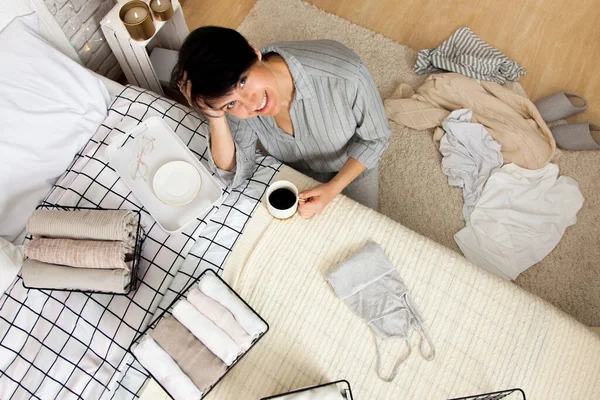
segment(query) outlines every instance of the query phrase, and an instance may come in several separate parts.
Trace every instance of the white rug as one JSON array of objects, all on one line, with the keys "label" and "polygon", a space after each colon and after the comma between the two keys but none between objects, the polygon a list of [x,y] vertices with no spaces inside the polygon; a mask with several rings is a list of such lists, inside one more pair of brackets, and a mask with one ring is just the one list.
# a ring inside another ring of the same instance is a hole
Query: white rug
[{"label": "white rug", "polygon": [[[562,173],[577,180],[586,199],[575,226],[569,228],[560,244],[548,257],[521,275],[516,283],[523,288],[542,297],[589,326],[600,326],[600,170],[600,152],[563,152],[559,164]],[[462,216],[462,195],[459,189],[449,187],[440,167],[441,157],[429,131],[417,131],[391,123],[393,134],[381,165],[380,182],[380,212],[410,228],[458,252],[452,236],[465,225]],[[309,4],[296,0],[259,0],[238,29],[253,44],[258,47],[281,40],[335,39],[355,50],[362,58],[373,75],[383,97],[387,97],[401,81],[417,88],[426,77],[415,75],[412,69],[416,56],[416,51],[336,16],[324,12]],[[402,16],[398,15],[398,23],[402,23]]]}]

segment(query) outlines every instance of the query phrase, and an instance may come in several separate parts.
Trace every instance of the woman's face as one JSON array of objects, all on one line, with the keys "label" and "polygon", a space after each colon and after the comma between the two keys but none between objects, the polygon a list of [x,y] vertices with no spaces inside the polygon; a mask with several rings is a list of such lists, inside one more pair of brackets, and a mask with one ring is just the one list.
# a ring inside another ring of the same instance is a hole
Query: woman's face
[{"label": "woman's face", "polygon": [[233,92],[216,102],[215,109],[225,111],[239,118],[244,119],[262,115],[265,116],[273,116],[277,114],[281,108],[279,91],[279,87],[274,74],[262,61],[259,54],[259,59],[246,73],[242,75],[236,87]]}]

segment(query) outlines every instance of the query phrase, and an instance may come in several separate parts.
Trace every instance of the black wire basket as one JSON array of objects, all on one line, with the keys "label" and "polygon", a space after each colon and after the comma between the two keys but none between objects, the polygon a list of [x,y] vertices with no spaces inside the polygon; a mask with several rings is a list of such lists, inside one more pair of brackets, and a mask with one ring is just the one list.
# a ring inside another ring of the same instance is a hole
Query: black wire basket
[{"label": "black wire basket", "polygon": [[511,400],[526,400],[525,394],[523,390],[519,388],[514,388],[505,390],[487,393],[474,395],[463,397],[448,399],[451,400],[498,400],[502,399]]},{"label": "black wire basket", "polygon": [[314,386],[308,387],[300,389],[263,398],[260,400],[275,400],[285,397],[283,396],[293,395],[312,390],[322,387],[331,385],[336,384],[334,385],[342,386],[342,396],[347,400],[353,400],[350,384],[347,380],[340,380],[336,381]]},{"label": "black wire basket", "polygon": [[[267,328],[264,332],[253,341],[251,345],[244,353],[240,354],[228,368],[224,374],[210,387],[202,395],[201,399],[204,399],[221,381],[231,370],[256,344],[268,332],[270,328],[268,323],[241,297],[216,273],[212,269],[207,269],[180,293],[175,298],[164,311],[159,314],[132,342],[128,350],[137,361],[140,362],[133,353],[132,348],[148,331],[153,330],[163,317],[171,315],[173,307],[180,299],[184,298],[191,289],[207,274],[213,274],[240,300],[259,318],[264,322]],[[148,371],[149,376],[172,398],[166,388]]]},{"label": "black wire basket", "polygon": [[[34,287],[26,286],[24,281],[22,282],[24,287],[28,289],[48,290],[81,293],[94,293],[118,295],[126,295],[135,290],[136,290],[139,283],[138,272],[144,238],[145,238],[143,228],[141,222],[141,214],[139,210],[127,210],[137,214],[137,218],[138,224],[137,228],[135,246],[131,269],[131,279],[126,291],[127,292],[122,293],[103,291],[54,288]],[[71,211],[84,210],[119,210],[117,209],[109,209],[85,207],[74,207],[49,204],[45,203],[35,208],[39,209]],[[26,236],[26,240],[31,240],[32,236],[28,233]]]}]

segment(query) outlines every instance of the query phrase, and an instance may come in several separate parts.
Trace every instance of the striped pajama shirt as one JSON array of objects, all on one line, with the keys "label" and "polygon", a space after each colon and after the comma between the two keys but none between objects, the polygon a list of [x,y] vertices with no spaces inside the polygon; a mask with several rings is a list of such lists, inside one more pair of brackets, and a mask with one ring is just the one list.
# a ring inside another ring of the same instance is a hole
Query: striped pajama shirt
[{"label": "striped pajama shirt", "polygon": [[526,75],[526,70],[515,61],[510,59],[500,51],[479,38],[467,26],[458,30],[437,48],[420,50],[413,70],[419,74],[423,74],[440,71],[452,71],[474,79],[486,80],[505,85],[507,80],[518,81],[521,75]]},{"label": "striped pajama shirt", "polygon": [[361,60],[352,50],[337,42],[329,40],[282,42],[262,48],[262,54],[277,53],[286,61],[295,85],[295,95],[290,107],[290,114],[295,136],[291,136],[279,128],[272,116],[259,116],[247,119],[239,119],[227,113],[227,117],[236,147],[236,166],[233,171],[217,170],[213,160],[209,159],[224,181],[234,187],[250,177],[255,168],[255,152],[258,139],[270,155],[298,170],[320,173],[338,172],[350,157],[356,159],[368,169],[376,169],[388,142],[390,131],[380,95],[371,75]]}]

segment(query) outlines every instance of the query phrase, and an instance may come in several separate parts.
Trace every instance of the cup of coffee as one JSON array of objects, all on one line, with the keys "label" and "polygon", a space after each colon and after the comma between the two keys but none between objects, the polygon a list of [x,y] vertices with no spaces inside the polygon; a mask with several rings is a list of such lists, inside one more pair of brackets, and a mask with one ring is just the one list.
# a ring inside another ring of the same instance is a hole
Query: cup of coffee
[{"label": "cup of coffee", "polygon": [[266,199],[267,209],[273,217],[280,219],[286,219],[292,217],[296,212],[298,205],[298,190],[294,184],[288,181],[282,180],[270,185],[266,193]]}]

